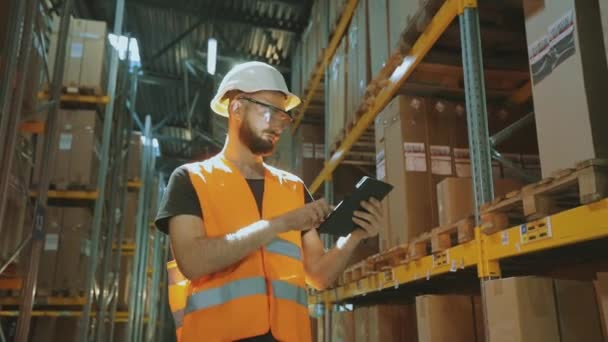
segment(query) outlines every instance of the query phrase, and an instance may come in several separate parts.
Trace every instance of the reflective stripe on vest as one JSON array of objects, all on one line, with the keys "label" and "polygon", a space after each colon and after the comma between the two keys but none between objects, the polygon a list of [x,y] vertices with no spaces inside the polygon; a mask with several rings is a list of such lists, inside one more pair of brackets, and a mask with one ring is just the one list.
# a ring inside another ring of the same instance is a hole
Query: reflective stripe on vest
[{"label": "reflective stripe on vest", "polygon": [[183,309],[182,310],[178,310],[172,313],[175,323],[175,325],[176,329],[181,327],[183,323],[183,320],[185,313]]},{"label": "reflective stripe on vest", "polygon": [[295,285],[293,285],[284,281],[277,280],[273,280],[272,283],[273,296],[278,299],[289,300],[294,302],[300,305],[307,307],[308,303],[306,290]]},{"label": "reflective stripe on vest", "polygon": [[187,314],[199,310],[223,304],[238,298],[253,295],[266,295],[267,293],[265,278],[261,276],[259,277],[255,277],[242,279],[228,283],[220,287],[200,291],[191,295],[188,300],[185,312]]},{"label": "reflective stripe on vest", "polygon": [[297,260],[302,260],[301,255],[301,250],[299,246],[289,241],[279,238],[275,238],[267,245],[266,250],[272,253],[283,255],[293,258]]}]

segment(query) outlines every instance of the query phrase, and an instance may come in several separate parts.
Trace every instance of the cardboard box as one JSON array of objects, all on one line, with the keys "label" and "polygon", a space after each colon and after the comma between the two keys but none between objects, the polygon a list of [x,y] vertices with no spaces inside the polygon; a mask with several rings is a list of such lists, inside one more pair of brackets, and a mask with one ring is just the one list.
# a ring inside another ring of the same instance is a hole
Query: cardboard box
[{"label": "cardboard box", "polygon": [[332,314],[332,337],[331,341],[340,342],[354,341],[355,329],[354,312],[350,311],[333,311]]},{"label": "cardboard box", "polygon": [[98,168],[99,168],[99,150],[101,142],[101,137],[102,125],[97,115],[96,111],[86,110],[82,110],[75,112],[69,112],[69,117],[70,123],[74,129],[73,137],[74,141],[71,151],[69,166],[68,180],[69,184],[83,187],[86,189],[95,189],[96,185]]},{"label": "cardboard box", "polygon": [[606,55],[608,59],[608,2],[599,0],[599,3],[602,21],[602,25],[604,40],[604,46],[606,51]]},{"label": "cardboard box", "polygon": [[396,49],[399,44],[401,35],[416,18],[415,16],[420,8],[420,0],[388,0],[389,22],[389,46],[392,51]]},{"label": "cardboard box", "polygon": [[369,342],[369,328],[368,315],[369,307],[357,307],[354,311],[354,321],[355,331],[354,342]]},{"label": "cardboard box", "polygon": [[138,200],[139,192],[133,191],[129,191],[125,199],[123,220],[124,232],[123,241],[126,243],[133,243],[135,240],[135,236],[137,220]]},{"label": "cardboard box", "polygon": [[[465,218],[475,212],[475,200],[474,196],[473,183],[471,178],[460,178],[450,177],[445,179],[437,185],[437,199],[439,218],[439,225],[441,226],[453,223]],[[521,188],[522,184],[517,181],[510,179],[496,179],[494,182],[494,192],[496,197],[504,195],[510,192]]]},{"label": "cardboard box", "polygon": [[475,341],[476,337],[476,330],[473,298],[471,296],[447,295],[425,295],[416,297],[416,304],[418,335],[420,342],[433,342],[452,341],[456,342],[460,341],[464,342]]},{"label": "cardboard box", "polygon": [[417,98],[398,96],[380,113],[379,120],[386,123],[383,132],[383,136],[378,137],[382,142],[378,148],[385,147],[386,181],[393,185],[394,189],[387,197],[390,230],[389,247],[405,243],[432,227],[432,198],[426,152],[426,113],[425,102]]},{"label": "cardboard box", "polygon": [[475,318],[476,340],[478,342],[485,342],[486,340],[485,330],[486,328],[485,320],[483,312],[483,305],[481,296],[473,296],[474,314]]},{"label": "cardboard box", "polygon": [[84,291],[84,284],[88,267],[90,251],[89,241],[92,218],[92,211],[88,208],[64,207],[63,224],[59,244],[60,246],[57,261],[57,269],[55,279],[55,288],[59,290],[66,290],[74,292]]},{"label": "cardboard box", "polygon": [[608,118],[605,114],[605,91],[608,87],[608,68],[605,54],[597,51],[603,44],[599,1],[575,0],[564,0],[560,1],[544,1],[544,7],[533,15],[526,18],[526,30],[533,87],[534,108],[543,178],[558,170],[572,167],[579,161],[594,158],[608,158],[608,136],[603,128],[608,126]]},{"label": "cardboard box", "polygon": [[[386,304],[370,306],[367,311],[369,328],[368,329],[368,342],[414,342],[418,341],[416,320],[416,310],[414,305]],[[355,323],[360,325],[360,322]]]},{"label": "cardboard box", "polygon": [[553,289],[553,281],[547,278],[529,277],[518,277],[494,280],[484,282],[487,318],[490,333],[489,342],[545,342],[560,341],[558,322]]},{"label": "cardboard box", "polygon": [[365,91],[370,81],[370,47],[369,30],[368,7],[368,0],[359,0],[356,12],[355,14],[358,28],[356,32],[357,46],[357,77],[355,85],[357,90],[356,95],[355,108],[358,108],[363,101]]},{"label": "cardboard box", "polygon": [[594,283],[600,316],[604,335],[606,341],[608,341],[608,273],[597,273],[597,279]]},{"label": "cardboard box", "polygon": [[554,286],[556,303],[556,307],[558,314],[561,341],[566,342],[589,341],[602,342],[603,339],[599,314],[593,283],[588,281],[564,280],[554,280]]},{"label": "cardboard box", "polygon": [[[85,86],[93,89],[99,93],[103,87],[105,82],[104,75],[104,62],[106,55],[105,51],[107,42],[107,24],[103,21],[95,21],[71,18],[70,23],[70,33],[68,37],[67,48],[66,61],[63,80],[63,85],[69,87]],[[54,15],[51,27],[50,43],[48,56],[49,62],[49,71],[51,79],[54,71],[54,60],[56,55],[60,18]]]},{"label": "cardboard box", "polygon": [[55,281],[54,281],[56,273],[59,269],[57,269],[60,238],[63,222],[64,209],[59,207],[48,207],[47,216],[47,220],[45,240],[42,255],[40,262],[37,286],[37,290],[42,296],[45,292],[49,296],[50,291],[54,289]]},{"label": "cardboard box", "polygon": [[[382,181],[386,181],[386,163],[384,141],[385,139],[384,130],[388,123],[381,114],[380,116],[376,117],[374,128],[375,128],[375,138],[376,160],[376,178]],[[382,251],[389,249],[390,230],[389,217],[389,209],[388,200],[386,199],[381,202],[383,217],[383,221],[380,228],[378,236],[379,242],[379,250]]]},{"label": "cardboard box", "polygon": [[373,0],[368,2],[369,17],[370,53],[371,74],[373,78],[378,75],[380,71],[384,66],[388,58],[390,52],[388,38],[389,40],[388,15],[388,0]]}]

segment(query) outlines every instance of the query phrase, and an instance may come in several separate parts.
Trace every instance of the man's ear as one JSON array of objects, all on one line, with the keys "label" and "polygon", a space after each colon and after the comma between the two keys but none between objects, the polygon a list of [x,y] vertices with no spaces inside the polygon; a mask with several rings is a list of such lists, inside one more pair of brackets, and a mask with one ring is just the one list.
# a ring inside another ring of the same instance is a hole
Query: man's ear
[{"label": "man's ear", "polygon": [[232,114],[234,114],[234,117],[238,120],[242,119],[241,118],[241,114],[242,104],[237,100],[231,100],[229,106],[229,112]]}]

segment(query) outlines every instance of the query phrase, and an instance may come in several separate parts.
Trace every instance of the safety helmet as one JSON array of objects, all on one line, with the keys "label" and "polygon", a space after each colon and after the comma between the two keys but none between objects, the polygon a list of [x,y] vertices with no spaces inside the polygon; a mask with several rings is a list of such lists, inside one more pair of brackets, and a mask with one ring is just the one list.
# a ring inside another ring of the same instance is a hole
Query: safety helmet
[{"label": "safety helmet", "polygon": [[270,65],[262,62],[253,61],[243,63],[235,66],[226,74],[221,83],[215,96],[211,102],[211,107],[214,112],[222,116],[228,117],[228,109],[229,99],[224,98],[227,92],[234,90],[238,90],[247,93],[252,93],[260,91],[279,91],[286,95],[288,100],[286,110],[288,111],[299,105],[301,101],[299,97],[290,92],[282,75],[277,69]]}]

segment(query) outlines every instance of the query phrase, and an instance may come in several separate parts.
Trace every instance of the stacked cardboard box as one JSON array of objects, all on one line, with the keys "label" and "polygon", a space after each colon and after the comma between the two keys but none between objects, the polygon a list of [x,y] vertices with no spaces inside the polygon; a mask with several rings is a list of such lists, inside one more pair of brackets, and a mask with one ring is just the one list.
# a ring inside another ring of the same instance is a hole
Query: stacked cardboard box
[{"label": "stacked cardboard box", "polygon": [[606,1],[602,1],[600,0],[599,3],[602,21],[602,25],[604,40],[604,45],[606,52],[607,60],[608,58],[608,4]]},{"label": "stacked cardboard box", "polygon": [[338,137],[345,126],[346,116],[346,48],[347,42],[343,39],[338,47],[333,59],[328,67],[328,101],[329,103],[327,107],[329,111],[328,136],[328,143],[333,143]]},{"label": "stacked cardboard box", "polygon": [[597,273],[597,280],[594,281],[594,285],[596,292],[598,307],[600,315],[600,320],[605,341],[608,341],[608,273],[602,272]]},{"label": "stacked cardboard box", "polygon": [[306,185],[311,184],[321,171],[323,167],[325,158],[324,151],[324,130],[322,126],[303,124],[300,129],[302,142],[301,146],[302,148],[302,179]]},{"label": "stacked cardboard box", "polygon": [[361,342],[414,342],[418,341],[416,323],[416,310],[414,305],[389,304],[383,304],[366,307],[359,307],[354,310],[354,338],[350,341]]},{"label": "stacked cardboard box", "polygon": [[372,77],[376,76],[384,66],[388,58],[390,52],[389,45],[389,36],[388,31],[389,27],[388,14],[388,0],[373,0],[368,2],[369,15],[370,59],[371,73]]},{"label": "stacked cardboard box", "polygon": [[[439,218],[439,226],[454,223],[469,216],[475,212],[475,202],[472,179],[462,177],[460,178],[450,177],[437,184],[437,199]],[[494,192],[496,197],[504,195],[510,192],[521,188],[522,184],[517,181],[510,179],[494,179]]]},{"label": "stacked cardboard box", "polygon": [[484,335],[483,314],[481,310],[481,300],[479,296],[453,295],[424,295],[416,298],[417,327],[418,331],[418,342],[425,342],[460,341],[465,342],[474,341],[481,342],[485,340]]},{"label": "stacked cardboard box", "polygon": [[398,47],[401,35],[411,24],[413,20],[417,20],[415,16],[420,9],[421,0],[388,0],[389,26],[389,46],[392,52]]},{"label": "stacked cardboard box", "polygon": [[490,334],[489,342],[512,341],[565,341],[602,341],[602,336],[597,303],[592,283],[588,282],[534,277],[519,277],[494,280],[485,282],[487,320]]},{"label": "stacked cardboard box", "polygon": [[380,171],[383,163],[384,179],[394,186],[394,190],[387,197],[388,213],[388,226],[381,234],[381,249],[388,248],[405,243],[421,233],[433,227],[433,194],[429,191],[432,180],[427,156],[428,137],[427,132],[427,102],[423,99],[398,96],[379,114],[375,123],[378,160]]},{"label": "stacked cardboard box", "polygon": [[353,311],[333,311],[332,314],[332,336],[331,341],[339,342],[354,341],[355,325],[355,316]]},{"label": "stacked cardboard box", "polygon": [[[92,110],[59,110],[58,115],[58,126],[60,131],[57,137],[57,143],[53,158],[48,169],[50,173],[50,184],[59,189],[66,189],[71,187],[89,189],[95,189],[99,159],[97,155],[102,126],[96,112]],[[41,165],[37,162],[33,183],[38,184],[41,173]],[[42,156],[44,144],[39,142],[36,153],[37,159]]]},{"label": "stacked cardboard box", "polygon": [[[104,67],[104,63],[106,55],[107,33],[107,24],[103,21],[96,21],[71,18],[70,23],[70,33],[68,37],[66,60],[63,81],[63,85],[67,87],[85,87],[93,89],[95,92],[100,93],[104,86],[105,78]],[[53,19],[48,59],[51,79],[52,77],[56,53],[60,18],[56,16]]]},{"label": "stacked cardboard box", "polygon": [[48,223],[38,279],[38,288],[40,293],[48,294],[52,291],[65,291],[73,295],[81,293],[84,289],[85,278],[88,267],[90,252],[90,230],[92,218],[92,211],[88,208],[66,207],[49,207],[48,214]]},{"label": "stacked cardboard box", "polygon": [[347,79],[347,123],[354,122],[356,112],[363,98],[365,91],[370,79],[369,53],[369,46],[367,0],[359,0],[358,4],[350,24],[347,37],[348,45],[347,66],[348,64]]},{"label": "stacked cardboard box", "polygon": [[597,52],[604,42],[599,3],[604,1],[570,0],[545,1],[543,6],[533,14],[528,14],[526,20],[526,29],[533,88],[534,108],[539,149],[543,177],[549,176],[557,170],[572,167],[579,161],[594,158],[608,158],[608,137],[603,128],[608,126],[608,118],[605,114],[605,90],[608,86],[608,71],[606,54]]},{"label": "stacked cardboard box", "polygon": [[34,342],[57,342],[62,341],[69,342],[73,342],[77,341],[78,327],[79,319],[72,317],[35,317],[32,322],[29,341]]},{"label": "stacked cardboard box", "polygon": [[[136,180],[141,178],[141,157],[143,152],[142,148],[143,148],[140,132],[133,132],[129,144],[128,172],[128,180]],[[213,115],[216,116],[220,115]]]},{"label": "stacked cardboard box", "polygon": [[323,50],[327,47],[329,35],[328,11],[330,0],[321,0],[319,1],[315,1],[311,10],[311,20],[302,37],[302,46],[304,54],[304,58],[302,72],[303,90],[306,91],[315,71],[315,68],[322,55]]}]

